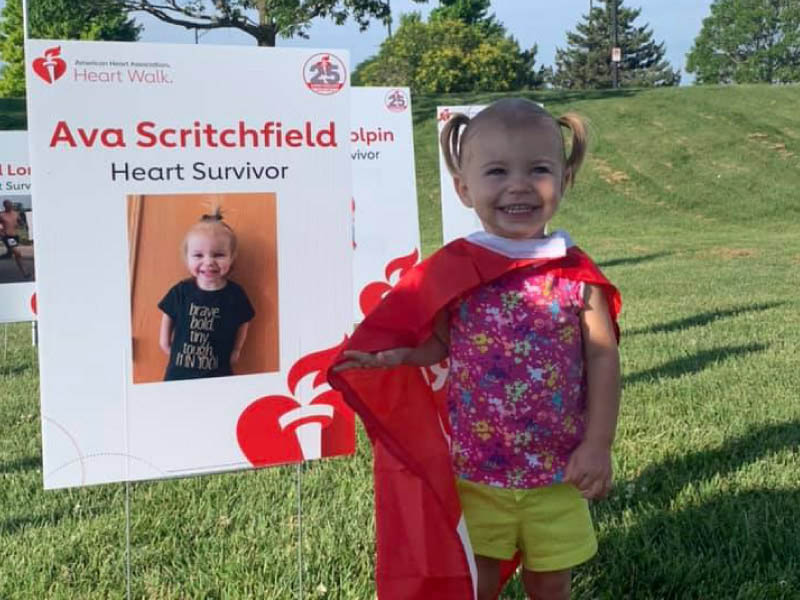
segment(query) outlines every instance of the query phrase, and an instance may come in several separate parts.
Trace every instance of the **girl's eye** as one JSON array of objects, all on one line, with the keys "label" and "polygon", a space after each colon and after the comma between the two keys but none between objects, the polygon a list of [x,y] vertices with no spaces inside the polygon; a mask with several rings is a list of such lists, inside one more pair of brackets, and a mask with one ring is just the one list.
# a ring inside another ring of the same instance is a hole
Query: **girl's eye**
[{"label": "girl's eye", "polygon": [[533,172],[538,174],[545,173],[550,173],[551,171],[550,167],[544,165],[540,165],[535,167],[534,166]]},{"label": "girl's eye", "polygon": [[499,167],[495,167],[488,170],[486,174],[489,175],[501,175],[505,174],[505,169]]}]

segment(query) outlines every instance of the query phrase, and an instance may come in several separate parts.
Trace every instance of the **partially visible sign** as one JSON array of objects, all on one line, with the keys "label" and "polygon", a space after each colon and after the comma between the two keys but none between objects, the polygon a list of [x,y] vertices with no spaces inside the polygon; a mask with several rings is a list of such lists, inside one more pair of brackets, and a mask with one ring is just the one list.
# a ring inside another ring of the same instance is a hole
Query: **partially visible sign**
[{"label": "partially visible sign", "polygon": [[613,47],[612,49],[612,53],[611,58],[612,62],[621,62],[622,55],[620,47]]},{"label": "partially visible sign", "polygon": [[36,318],[31,300],[35,292],[34,279],[35,275],[32,221],[31,171],[28,155],[28,137],[26,131],[1,131],[0,136],[0,322],[30,321]]},{"label": "partially visible sign", "polygon": [[420,243],[413,144],[413,129],[409,88],[367,87],[354,87],[351,91],[352,105],[350,149],[353,171],[353,198],[354,294],[355,322],[360,321],[366,315],[407,269],[418,260]]}]

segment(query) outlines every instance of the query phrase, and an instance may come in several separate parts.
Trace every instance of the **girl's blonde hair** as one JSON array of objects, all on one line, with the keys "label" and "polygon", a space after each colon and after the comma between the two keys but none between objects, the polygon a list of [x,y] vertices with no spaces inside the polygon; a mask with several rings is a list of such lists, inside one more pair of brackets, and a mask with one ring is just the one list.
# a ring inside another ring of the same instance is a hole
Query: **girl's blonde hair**
[{"label": "girl's blonde hair", "polygon": [[[465,148],[479,125],[495,121],[510,127],[518,127],[521,122],[541,119],[551,121],[559,132],[563,151],[564,185],[574,185],[575,177],[583,162],[588,144],[588,134],[585,120],[578,114],[569,112],[556,119],[537,103],[521,98],[507,98],[495,102],[472,118],[462,113],[455,113],[446,123],[440,135],[440,143],[446,165],[452,177],[461,176],[461,171]],[[562,128],[570,129],[571,133],[570,152],[567,156],[567,146]]]},{"label": "girl's blonde hair", "polygon": [[181,246],[182,257],[186,257],[188,241],[190,235],[201,232],[216,235],[222,234],[228,237],[232,256],[236,254],[238,240],[236,235],[232,228],[223,221],[223,215],[221,206],[213,205],[210,214],[203,214],[198,222],[191,226],[186,233],[183,239]]}]

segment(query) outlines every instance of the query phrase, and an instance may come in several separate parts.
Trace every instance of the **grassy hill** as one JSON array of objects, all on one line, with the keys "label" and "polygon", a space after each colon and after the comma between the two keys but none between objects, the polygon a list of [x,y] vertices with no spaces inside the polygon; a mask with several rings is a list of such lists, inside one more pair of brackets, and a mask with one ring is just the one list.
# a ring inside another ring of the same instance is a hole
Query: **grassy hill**
[{"label": "grassy hill", "polygon": [[[800,373],[796,364],[800,333],[800,122],[795,115],[800,93],[797,87],[738,86],[596,93],[538,93],[533,97],[555,113],[575,110],[590,118],[593,140],[587,164],[556,218],[620,286],[624,298],[622,353],[624,393],[615,458],[617,486],[611,498],[593,506],[601,544],[598,558],[575,571],[575,599],[791,599],[800,597],[800,503]],[[134,598],[374,598],[369,449],[362,438],[356,458],[306,465],[299,491],[294,467],[132,486],[131,536],[132,588]],[[125,590],[123,485],[42,493],[36,364],[26,324],[8,327],[8,349],[0,368],[0,598],[98,598],[123,596]],[[414,98],[417,177],[424,251],[429,254],[441,241],[434,110],[437,104],[486,103],[495,95]],[[504,598],[524,598],[515,583]],[[298,491],[302,492],[302,523],[297,514]]]}]

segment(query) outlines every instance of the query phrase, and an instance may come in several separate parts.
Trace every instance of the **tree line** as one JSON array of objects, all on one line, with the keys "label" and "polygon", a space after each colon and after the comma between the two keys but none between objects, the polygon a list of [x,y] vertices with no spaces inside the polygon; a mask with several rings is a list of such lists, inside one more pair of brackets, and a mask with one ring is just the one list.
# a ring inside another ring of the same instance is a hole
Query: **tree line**
[{"label": "tree line", "polygon": [[[396,30],[384,40],[376,54],[356,66],[352,82],[361,85],[410,86],[414,92],[427,93],[478,91],[507,91],[550,87],[568,89],[610,89],[616,79],[622,87],[677,86],[682,75],[666,60],[665,42],[657,42],[648,23],[640,24],[642,10],[624,6],[624,0],[598,0],[566,37],[566,46],[557,49],[554,66],[536,65],[537,45],[525,49],[490,12],[490,0],[440,0],[425,21],[419,13],[403,15]],[[310,25],[315,19],[329,19],[340,25],[352,18],[362,30],[375,20],[391,28],[390,0],[28,0],[30,37],[35,38],[136,41],[142,31],[133,16],[140,11],[176,26],[201,32],[221,28],[235,28],[251,36],[258,45],[273,46],[278,38],[307,37]],[[800,81],[800,0],[714,0],[687,57],[686,70],[695,75],[695,83],[786,83]],[[0,17],[0,58],[5,63],[0,74],[0,96],[24,96],[24,76],[22,0],[7,0]],[[612,60],[612,38],[620,50],[617,65]]]}]

